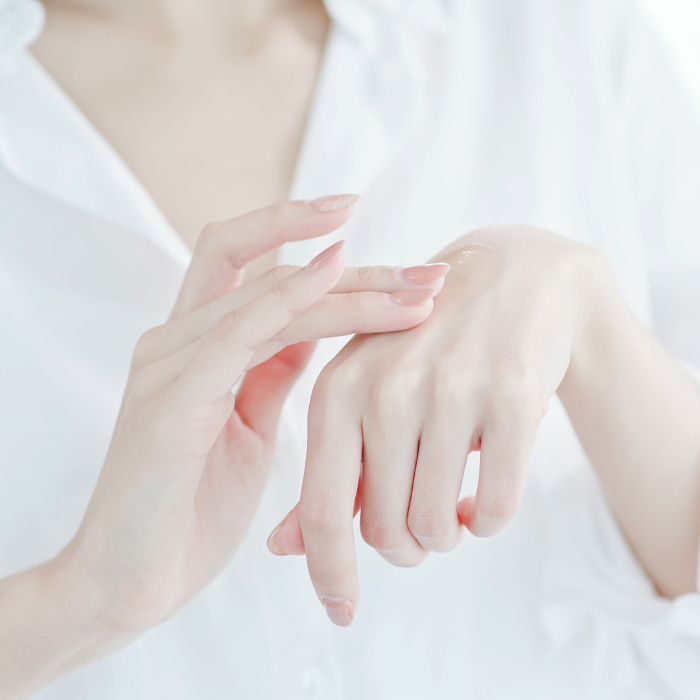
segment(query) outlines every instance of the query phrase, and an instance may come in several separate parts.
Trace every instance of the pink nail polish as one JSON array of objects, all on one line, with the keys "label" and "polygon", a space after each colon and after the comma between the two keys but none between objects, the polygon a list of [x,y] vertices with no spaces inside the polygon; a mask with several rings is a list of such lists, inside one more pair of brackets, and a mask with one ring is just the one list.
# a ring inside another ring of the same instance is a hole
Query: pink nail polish
[{"label": "pink nail polish", "polygon": [[307,269],[312,271],[320,269],[331,263],[340,253],[345,242],[346,241],[339,241],[328,248],[317,256],[307,265]]},{"label": "pink nail polish", "polygon": [[287,519],[286,518],[276,526],[271,533],[267,541],[267,546],[269,551],[277,556],[287,556],[287,553],[282,550],[279,546],[277,542],[277,535],[283,526]]},{"label": "pink nail polish", "polygon": [[406,281],[413,284],[423,284],[433,282],[445,276],[450,271],[450,265],[446,263],[434,263],[406,268],[400,271],[400,276]]},{"label": "pink nail polish", "polygon": [[389,295],[389,299],[396,304],[403,307],[420,306],[433,297],[435,291],[431,289],[425,289],[423,290],[414,290],[400,291]]},{"label": "pink nail polish", "polygon": [[349,208],[361,200],[361,196],[354,194],[344,194],[340,195],[333,195],[320,197],[310,202],[310,206],[320,212],[330,212],[337,211]]},{"label": "pink nail polish", "polygon": [[350,599],[327,597],[322,599],[322,603],[326,610],[328,616],[331,621],[338,626],[347,627],[353,622],[354,616],[354,607]]}]

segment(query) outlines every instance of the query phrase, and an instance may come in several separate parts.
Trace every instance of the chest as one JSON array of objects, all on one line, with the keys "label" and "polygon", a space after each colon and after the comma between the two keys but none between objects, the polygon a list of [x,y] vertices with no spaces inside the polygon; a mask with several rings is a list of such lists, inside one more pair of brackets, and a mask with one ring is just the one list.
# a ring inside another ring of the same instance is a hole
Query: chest
[{"label": "chest", "polygon": [[231,46],[210,46],[205,41],[180,44],[113,23],[52,10],[49,5],[47,27],[32,51],[128,165],[187,244],[192,247],[201,228],[209,221],[227,218],[287,197],[291,182],[320,63],[328,18],[320,12],[279,17],[250,46],[231,39]]}]

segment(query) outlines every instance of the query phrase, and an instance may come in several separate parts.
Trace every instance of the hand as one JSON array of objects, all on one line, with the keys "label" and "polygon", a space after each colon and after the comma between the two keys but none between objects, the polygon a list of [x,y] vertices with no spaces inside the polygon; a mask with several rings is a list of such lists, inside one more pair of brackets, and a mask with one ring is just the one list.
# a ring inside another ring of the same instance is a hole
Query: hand
[{"label": "hand", "polygon": [[[334,623],[349,625],[360,600],[351,520],[360,507],[362,538],[394,565],[417,565],[430,551],[448,551],[458,544],[465,526],[478,537],[496,534],[514,516],[522,496],[528,460],[540,421],[566,372],[587,311],[587,290],[599,254],[550,233],[525,227],[481,229],[462,238],[435,259],[450,263],[452,271],[428,321],[414,329],[385,336],[356,336],[323,371],[315,387],[310,409],[307,463],[300,502],[270,538],[269,549],[278,554],[306,552],[310,574],[317,593]],[[477,495],[457,503],[468,453],[481,450]]]},{"label": "hand", "polygon": [[[220,572],[236,550],[254,514],[268,474],[278,419],[285,396],[310,355],[315,338],[361,331],[389,331],[405,329],[423,321],[431,312],[432,298],[440,288],[446,267],[427,268],[432,280],[419,286],[403,279],[396,268],[344,269],[342,243],[332,246],[304,268],[280,267],[240,287],[244,263],[283,242],[325,234],[348,220],[351,210],[321,211],[305,202],[290,202],[208,227],[199,241],[172,316],[166,324],[146,333],[137,344],[121,411],[103,469],[78,534],[56,560],[81,592],[81,604],[107,628],[134,635],[170,616]],[[235,399],[231,391],[245,371],[249,370]]]}]

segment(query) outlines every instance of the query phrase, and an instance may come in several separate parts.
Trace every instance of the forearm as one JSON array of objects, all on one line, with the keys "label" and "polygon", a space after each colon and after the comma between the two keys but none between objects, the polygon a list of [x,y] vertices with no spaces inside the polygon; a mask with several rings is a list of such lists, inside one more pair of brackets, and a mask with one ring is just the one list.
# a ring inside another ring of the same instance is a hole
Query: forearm
[{"label": "forearm", "polygon": [[633,548],[661,594],[672,597],[695,589],[700,521],[700,390],[625,306],[607,270],[600,270],[591,301],[588,318],[573,354],[571,364],[558,392],[587,454],[599,477],[609,502]]},{"label": "forearm", "polygon": [[101,622],[91,603],[92,594],[66,566],[63,559],[59,558],[0,581],[0,700],[13,700],[26,697],[52,681],[78,667],[102,656],[130,641],[130,637],[116,633]]}]

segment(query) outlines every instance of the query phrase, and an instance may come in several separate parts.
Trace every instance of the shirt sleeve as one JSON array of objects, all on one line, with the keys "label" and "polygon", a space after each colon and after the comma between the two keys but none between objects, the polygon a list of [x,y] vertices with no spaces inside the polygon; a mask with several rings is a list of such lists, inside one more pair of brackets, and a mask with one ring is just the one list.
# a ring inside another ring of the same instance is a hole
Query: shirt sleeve
[{"label": "shirt sleeve", "polygon": [[623,128],[627,141],[629,170],[640,229],[646,243],[653,331],[673,356],[700,367],[700,95],[693,95],[694,86],[685,80],[671,49],[656,28],[640,13],[637,19],[637,27],[628,43],[630,52],[636,53],[634,65],[640,67],[629,81],[627,91],[621,101]]},{"label": "shirt sleeve", "polygon": [[[649,17],[640,12],[638,36],[631,49],[639,54],[642,69],[632,85],[626,114],[629,156],[641,228],[648,248],[648,267],[654,333],[700,387],[700,253],[700,95],[694,93],[698,87],[686,79],[667,37],[649,22]],[[700,591],[700,562],[696,586]]]},{"label": "shirt sleeve", "polygon": [[[543,498],[542,511],[546,513],[547,529],[542,618],[550,646],[552,666],[575,673],[585,667],[591,684],[605,684],[614,698],[673,698],[697,700],[700,677],[700,566],[695,591],[670,600],[659,595],[628,543],[592,470],[582,470],[563,479]],[[653,330],[669,352],[700,385],[700,142],[700,115],[660,37],[639,12],[636,25],[628,27],[629,33],[616,41],[618,65],[635,67],[620,88],[619,103],[622,138],[626,140],[629,175],[640,230],[646,245]]]},{"label": "shirt sleeve", "polygon": [[700,681],[700,594],[692,592],[671,600],[660,596],[631,549],[592,471],[580,471],[564,479],[543,496],[541,506],[547,525],[546,549],[543,583],[542,625],[547,639],[549,660],[553,668],[577,673],[586,668],[592,688],[605,688],[605,693],[587,696],[631,700],[640,698],[697,700]]}]

